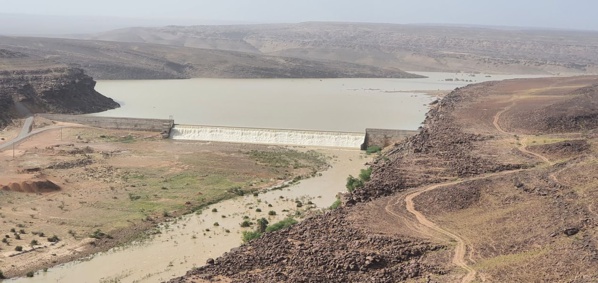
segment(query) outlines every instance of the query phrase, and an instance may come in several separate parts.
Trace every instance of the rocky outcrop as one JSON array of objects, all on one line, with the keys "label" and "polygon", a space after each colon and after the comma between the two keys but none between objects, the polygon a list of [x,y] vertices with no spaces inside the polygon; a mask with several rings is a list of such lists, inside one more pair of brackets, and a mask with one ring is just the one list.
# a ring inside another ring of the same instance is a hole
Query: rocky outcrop
[{"label": "rocky outcrop", "polygon": [[119,107],[119,104],[95,91],[95,81],[82,70],[77,68],[73,68],[60,64],[56,64],[43,60],[30,57],[22,53],[0,49],[0,90],[0,126],[6,125],[11,118],[27,116],[38,112],[55,113],[70,113],[77,114],[99,112]]},{"label": "rocky outcrop", "polygon": [[194,282],[199,279],[209,280],[219,276],[227,276],[234,282],[399,282],[409,279],[422,277],[426,274],[441,274],[443,270],[431,267],[421,262],[421,258],[428,252],[443,248],[440,246],[417,240],[365,233],[353,227],[346,218],[344,209],[339,209],[325,214],[309,218],[289,229],[273,232],[231,251],[220,258],[208,260],[207,265],[189,272],[185,278],[174,279],[169,282]]}]

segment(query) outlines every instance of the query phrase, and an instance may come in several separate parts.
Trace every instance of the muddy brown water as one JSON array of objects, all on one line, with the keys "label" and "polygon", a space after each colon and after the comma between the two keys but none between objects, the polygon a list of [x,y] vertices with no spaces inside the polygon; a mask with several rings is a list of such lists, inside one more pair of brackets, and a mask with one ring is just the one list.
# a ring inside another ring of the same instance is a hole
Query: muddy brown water
[{"label": "muddy brown water", "polygon": [[427,104],[435,99],[421,91],[451,90],[475,82],[513,78],[521,76],[496,75],[441,73],[419,73],[429,78],[415,79],[199,79],[177,80],[123,81],[98,81],[96,88],[101,93],[114,99],[121,104],[121,108],[95,114],[101,116],[174,119],[177,124],[261,128],[290,129],[325,131],[362,132],[367,128],[415,130],[419,127],[427,110]]}]

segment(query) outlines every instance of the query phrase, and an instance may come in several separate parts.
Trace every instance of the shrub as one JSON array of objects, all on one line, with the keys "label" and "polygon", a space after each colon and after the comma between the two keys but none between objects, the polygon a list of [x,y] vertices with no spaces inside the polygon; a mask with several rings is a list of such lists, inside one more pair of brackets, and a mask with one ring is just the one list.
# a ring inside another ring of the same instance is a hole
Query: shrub
[{"label": "shrub", "polygon": [[382,148],[378,146],[374,145],[370,146],[368,146],[366,150],[366,153],[369,154],[377,153],[381,152],[381,150]]},{"label": "shrub", "polygon": [[354,190],[358,188],[363,187],[364,183],[370,180],[371,178],[372,169],[371,167],[366,169],[361,169],[359,176],[359,178],[356,178],[351,175],[347,178],[346,188],[347,188],[349,192],[353,192]]},{"label": "shrub", "polygon": [[217,227],[220,225],[218,224],[220,223],[216,222],[212,225]]},{"label": "shrub", "polygon": [[[54,236],[48,238],[48,241],[54,243],[58,242],[59,241],[61,240],[55,235],[52,235]],[[98,229],[96,232],[99,231]]]},{"label": "shrub", "polygon": [[3,273],[1,269],[0,272],[0,281],[2,279],[6,279],[6,278]]},{"label": "shrub", "polygon": [[241,187],[234,187],[227,190],[230,194],[231,193],[235,194],[239,196],[243,196],[245,193],[242,189]]},{"label": "shrub", "polygon": [[333,202],[333,203],[330,207],[330,209],[336,209],[341,206],[341,202],[340,198],[337,198],[335,202]]},{"label": "shrub", "polygon": [[356,178],[351,175],[349,175],[348,179],[347,177],[346,187],[349,192],[353,192],[356,188],[359,188],[363,186],[363,181],[359,180],[361,179]]},{"label": "shrub", "polygon": [[213,208],[212,211],[213,212],[218,212],[217,208]]},{"label": "shrub", "polygon": [[369,181],[371,177],[372,169],[370,166],[369,168],[365,169],[361,169],[359,176],[360,180],[363,180],[361,181],[365,182]]},{"label": "shrub", "polygon": [[272,210],[273,211],[269,211],[268,214],[268,215],[273,216],[277,215],[276,214],[276,212]]},{"label": "shrub", "polygon": [[21,246],[17,246],[14,248],[16,249],[14,250],[19,252],[23,250],[23,247]]},{"label": "shrub", "polygon": [[250,241],[258,238],[261,237],[262,234],[257,231],[243,231],[242,234],[242,239],[244,243],[246,243]]},{"label": "shrub", "polygon": [[286,219],[271,225],[266,228],[266,232],[271,232],[287,228],[297,223],[298,222],[294,219],[292,218],[286,218]]},{"label": "shrub", "polygon": [[26,276],[29,277],[34,277],[34,272],[30,271],[31,272],[27,272]]},{"label": "shrub", "polygon": [[108,238],[112,238],[112,237],[106,234],[99,229],[95,230],[90,236],[91,238],[100,239],[104,238],[104,237]]},{"label": "shrub", "polygon": [[249,227],[253,224],[248,220],[245,220],[239,225],[242,227]]},{"label": "shrub", "polygon": [[258,212],[262,212],[263,211],[259,208],[258,208],[254,211]]},{"label": "shrub", "polygon": [[39,245],[39,242],[38,241],[34,239],[34,241],[33,239],[30,243],[31,246]]},{"label": "shrub", "polygon": [[263,233],[265,232],[267,227],[269,223],[265,218],[262,218],[257,220],[258,227],[257,230],[258,232]]}]

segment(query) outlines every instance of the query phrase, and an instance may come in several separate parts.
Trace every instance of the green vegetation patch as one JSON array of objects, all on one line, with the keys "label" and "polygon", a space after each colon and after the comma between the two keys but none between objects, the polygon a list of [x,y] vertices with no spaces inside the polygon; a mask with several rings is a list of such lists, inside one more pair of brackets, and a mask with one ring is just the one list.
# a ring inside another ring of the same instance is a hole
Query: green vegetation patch
[{"label": "green vegetation patch", "polygon": [[274,224],[270,225],[266,228],[266,232],[272,232],[287,228],[299,222],[292,218],[287,218]]},{"label": "green vegetation patch", "polygon": [[259,238],[263,234],[257,231],[243,231],[242,234],[242,239],[244,243],[246,243],[250,241]]},{"label": "green vegetation patch", "polygon": [[360,173],[358,178],[356,178],[351,175],[347,178],[346,187],[349,192],[353,192],[355,189],[363,187],[365,183],[371,179],[372,168],[371,167],[366,169],[361,169]]}]

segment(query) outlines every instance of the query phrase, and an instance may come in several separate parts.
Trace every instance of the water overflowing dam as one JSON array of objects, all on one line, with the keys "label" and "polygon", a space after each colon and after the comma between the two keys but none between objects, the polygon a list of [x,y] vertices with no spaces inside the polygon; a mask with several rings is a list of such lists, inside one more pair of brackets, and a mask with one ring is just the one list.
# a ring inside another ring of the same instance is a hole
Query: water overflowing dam
[{"label": "water overflowing dam", "polygon": [[225,142],[248,143],[273,144],[311,146],[337,147],[352,148],[362,148],[365,140],[365,133],[359,133],[316,131],[273,129],[245,128],[239,127],[197,126],[199,125],[176,125],[172,128],[170,137],[175,140],[191,140],[210,141]]}]

